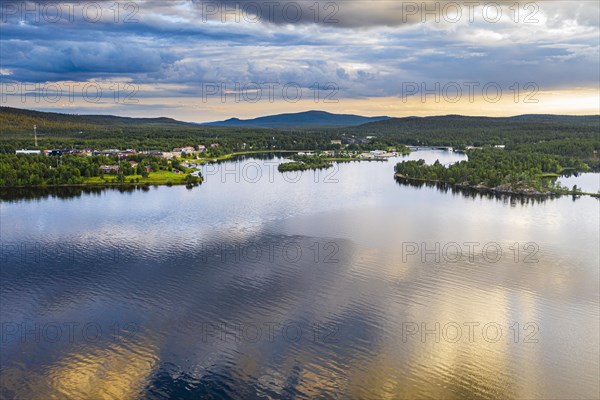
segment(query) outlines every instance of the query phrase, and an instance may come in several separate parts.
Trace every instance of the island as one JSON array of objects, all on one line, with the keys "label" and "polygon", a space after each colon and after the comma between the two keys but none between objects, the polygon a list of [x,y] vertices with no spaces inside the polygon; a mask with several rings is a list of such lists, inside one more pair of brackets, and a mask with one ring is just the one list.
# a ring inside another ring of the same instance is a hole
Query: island
[{"label": "island", "polygon": [[536,152],[508,151],[501,148],[467,149],[468,161],[462,161],[448,165],[443,165],[438,161],[430,165],[426,164],[424,160],[415,160],[399,162],[395,167],[395,175],[399,180],[443,183],[458,187],[503,194],[534,196],[551,196],[569,194],[598,196],[598,193],[585,193],[576,186],[569,188],[563,187],[557,182],[557,178],[566,172],[576,173],[589,171],[590,167],[584,162],[578,158],[553,155]]},{"label": "island", "polygon": [[368,152],[351,152],[347,151],[341,152],[332,151],[314,152],[300,152],[289,157],[293,161],[280,164],[278,167],[278,172],[299,171],[321,169],[326,169],[332,167],[334,162],[348,162],[371,161],[387,161],[387,159],[399,155],[405,155],[410,154],[411,150],[406,146],[401,145],[396,148],[390,148],[386,151],[380,150],[376,150]]}]

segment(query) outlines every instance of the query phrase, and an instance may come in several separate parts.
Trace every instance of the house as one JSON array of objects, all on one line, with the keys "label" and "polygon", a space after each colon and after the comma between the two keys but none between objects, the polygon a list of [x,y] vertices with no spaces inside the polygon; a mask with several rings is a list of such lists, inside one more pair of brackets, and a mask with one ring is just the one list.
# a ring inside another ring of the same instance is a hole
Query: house
[{"label": "house", "polygon": [[158,150],[148,150],[150,151],[145,151],[141,153],[144,154],[156,156],[162,157],[163,156],[163,152]]},{"label": "house", "polygon": [[212,148],[217,148],[221,146],[217,143],[214,143],[209,146]]},{"label": "house", "polygon": [[183,148],[182,147],[181,152],[186,153],[193,153],[195,151],[194,147],[190,146],[188,146]]},{"label": "house", "polygon": [[115,174],[119,172],[119,166],[117,165],[102,165],[101,168],[102,173],[107,174],[112,173],[110,174]]},{"label": "house", "polygon": [[129,165],[130,164],[132,168],[136,168],[138,166],[138,162],[134,161],[129,161]]},{"label": "house", "polygon": [[205,146],[200,144],[200,145],[197,146],[199,152],[201,152],[201,153],[206,151],[206,147]]},{"label": "house", "polygon": [[331,140],[330,144],[331,143],[333,145],[341,145],[342,143],[342,141],[340,140]]},{"label": "house", "polygon": [[181,153],[183,149],[181,148],[175,148],[171,151],[174,153]]},{"label": "house", "polygon": [[144,168],[145,172],[149,173],[154,171],[152,169],[150,166],[145,166]]},{"label": "house", "polygon": [[16,154],[23,154],[36,155],[40,155],[41,153],[41,151],[39,150],[29,150],[21,149],[23,150],[18,150],[17,149]]}]

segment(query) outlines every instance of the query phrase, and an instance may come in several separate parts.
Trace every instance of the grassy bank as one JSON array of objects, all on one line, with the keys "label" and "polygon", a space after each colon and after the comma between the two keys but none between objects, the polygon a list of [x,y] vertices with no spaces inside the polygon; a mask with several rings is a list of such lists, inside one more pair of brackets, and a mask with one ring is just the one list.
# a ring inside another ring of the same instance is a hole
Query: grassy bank
[{"label": "grassy bank", "polygon": [[171,184],[175,185],[186,184],[186,173],[182,173],[177,174],[171,171],[162,171],[153,172],[149,173],[147,177],[143,177],[142,175],[132,175],[126,176],[124,182],[119,182],[116,175],[104,175],[104,177],[92,177],[84,178],[83,184],[91,184],[95,185],[110,184],[132,184],[130,183],[141,184],[164,185]]}]

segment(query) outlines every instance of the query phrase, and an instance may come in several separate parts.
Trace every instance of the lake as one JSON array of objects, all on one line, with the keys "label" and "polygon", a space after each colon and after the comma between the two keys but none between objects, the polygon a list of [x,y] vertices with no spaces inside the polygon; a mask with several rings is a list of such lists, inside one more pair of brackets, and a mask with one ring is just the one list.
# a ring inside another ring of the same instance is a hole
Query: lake
[{"label": "lake", "polygon": [[4,399],[59,398],[167,399],[228,398],[325,398],[592,399],[600,397],[599,200],[589,197],[565,197],[543,200],[485,195],[433,185],[406,185],[394,180],[393,167],[398,160],[423,158],[448,164],[466,156],[441,150],[425,150],[382,162],[341,163],[328,170],[281,174],[276,170],[283,157],[247,158],[203,166],[204,184],[191,190],[181,186],[126,191],[108,190],[62,194],[52,191],[37,198],[16,196],[0,203],[1,238],[0,299],[1,340],[0,363],[0,397]]}]

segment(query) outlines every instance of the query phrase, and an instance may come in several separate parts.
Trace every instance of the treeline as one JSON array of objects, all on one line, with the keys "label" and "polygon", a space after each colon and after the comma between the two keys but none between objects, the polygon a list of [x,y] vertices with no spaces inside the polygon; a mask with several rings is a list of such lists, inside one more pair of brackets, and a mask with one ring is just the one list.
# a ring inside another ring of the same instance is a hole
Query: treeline
[{"label": "treeline", "polygon": [[[86,183],[86,178],[97,177],[104,177],[103,166],[107,165],[118,166],[118,170],[114,174],[117,182],[125,182],[125,177],[138,175],[144,178],[148,177],[149,171],[167,171],[180,168],[179,160],[169,161],[160,157],[144,155],[129,156],[126,161],[115,157],[95,156],[88,157],[84,156],[65,155],[61,157],[50,157],[43,155],[0,155],[0,187],[21,186],[33,186],[79,184]],[[134,167],[129,161],[135,161],[139,164]]]},{"label": "treeline", "polygon": [[560,189],[553,185],[554,179],[549,178],[557,176],[565,170],[584,172],[589,170],[588,165],[577,159],[530,152],[508,151],[496,149],[468,150],[469,160],[460,162],[445,166],[436,161],[433,165],[426,165],[424,160],[399,162],[395,167],[395,172],[405,178],[428,181],[434,181],[473,186],[482,185],[489,188],[493,188],[504,185],[514,188],[526,187],[542,191]]},{"label": "treeline", "polygon": [[[198,134],[190,135],[172,135],[165,132],[151,134],[147,132],[141,133],[134,133],[130,131],[117,137],[103,137],[79,139],[73,138],[50,138],[39,135],[37,149],[107,149],[114,148],[123,149],[170,151],[176,147],[195,146],[202,144],[206,146],[212,157],[233,152],[246,151],[294,150],[339,150],[341,146],[330,144],[337,137],[318,131],[286,132],[273,132],[265,133],[253,132],[235,133],[231,132],[217,137]],[[33,142],[33,132],[28,137],[19,139],[0,137],[0,153],[11,154],[20,149],[36,149]],[[381,139],[368,144],[352,145],[349,150],[365,151],[399,146],[394,140]],[[212,143],[219,144],[219,147],[209,148]]]},{"label": "treeline", "polygon": [[600,140],[596,139],[578,139],[570,138],[548,141],[544,141],[533,144],[529,143],[525,144],[518,144],[507,147],[507,150],[515,150],[521,152],[536,152],[546,154],[556,155],[566,157],[575,157],[586,161],[594,169],[600,168],[598,154],[600,151]]}]

